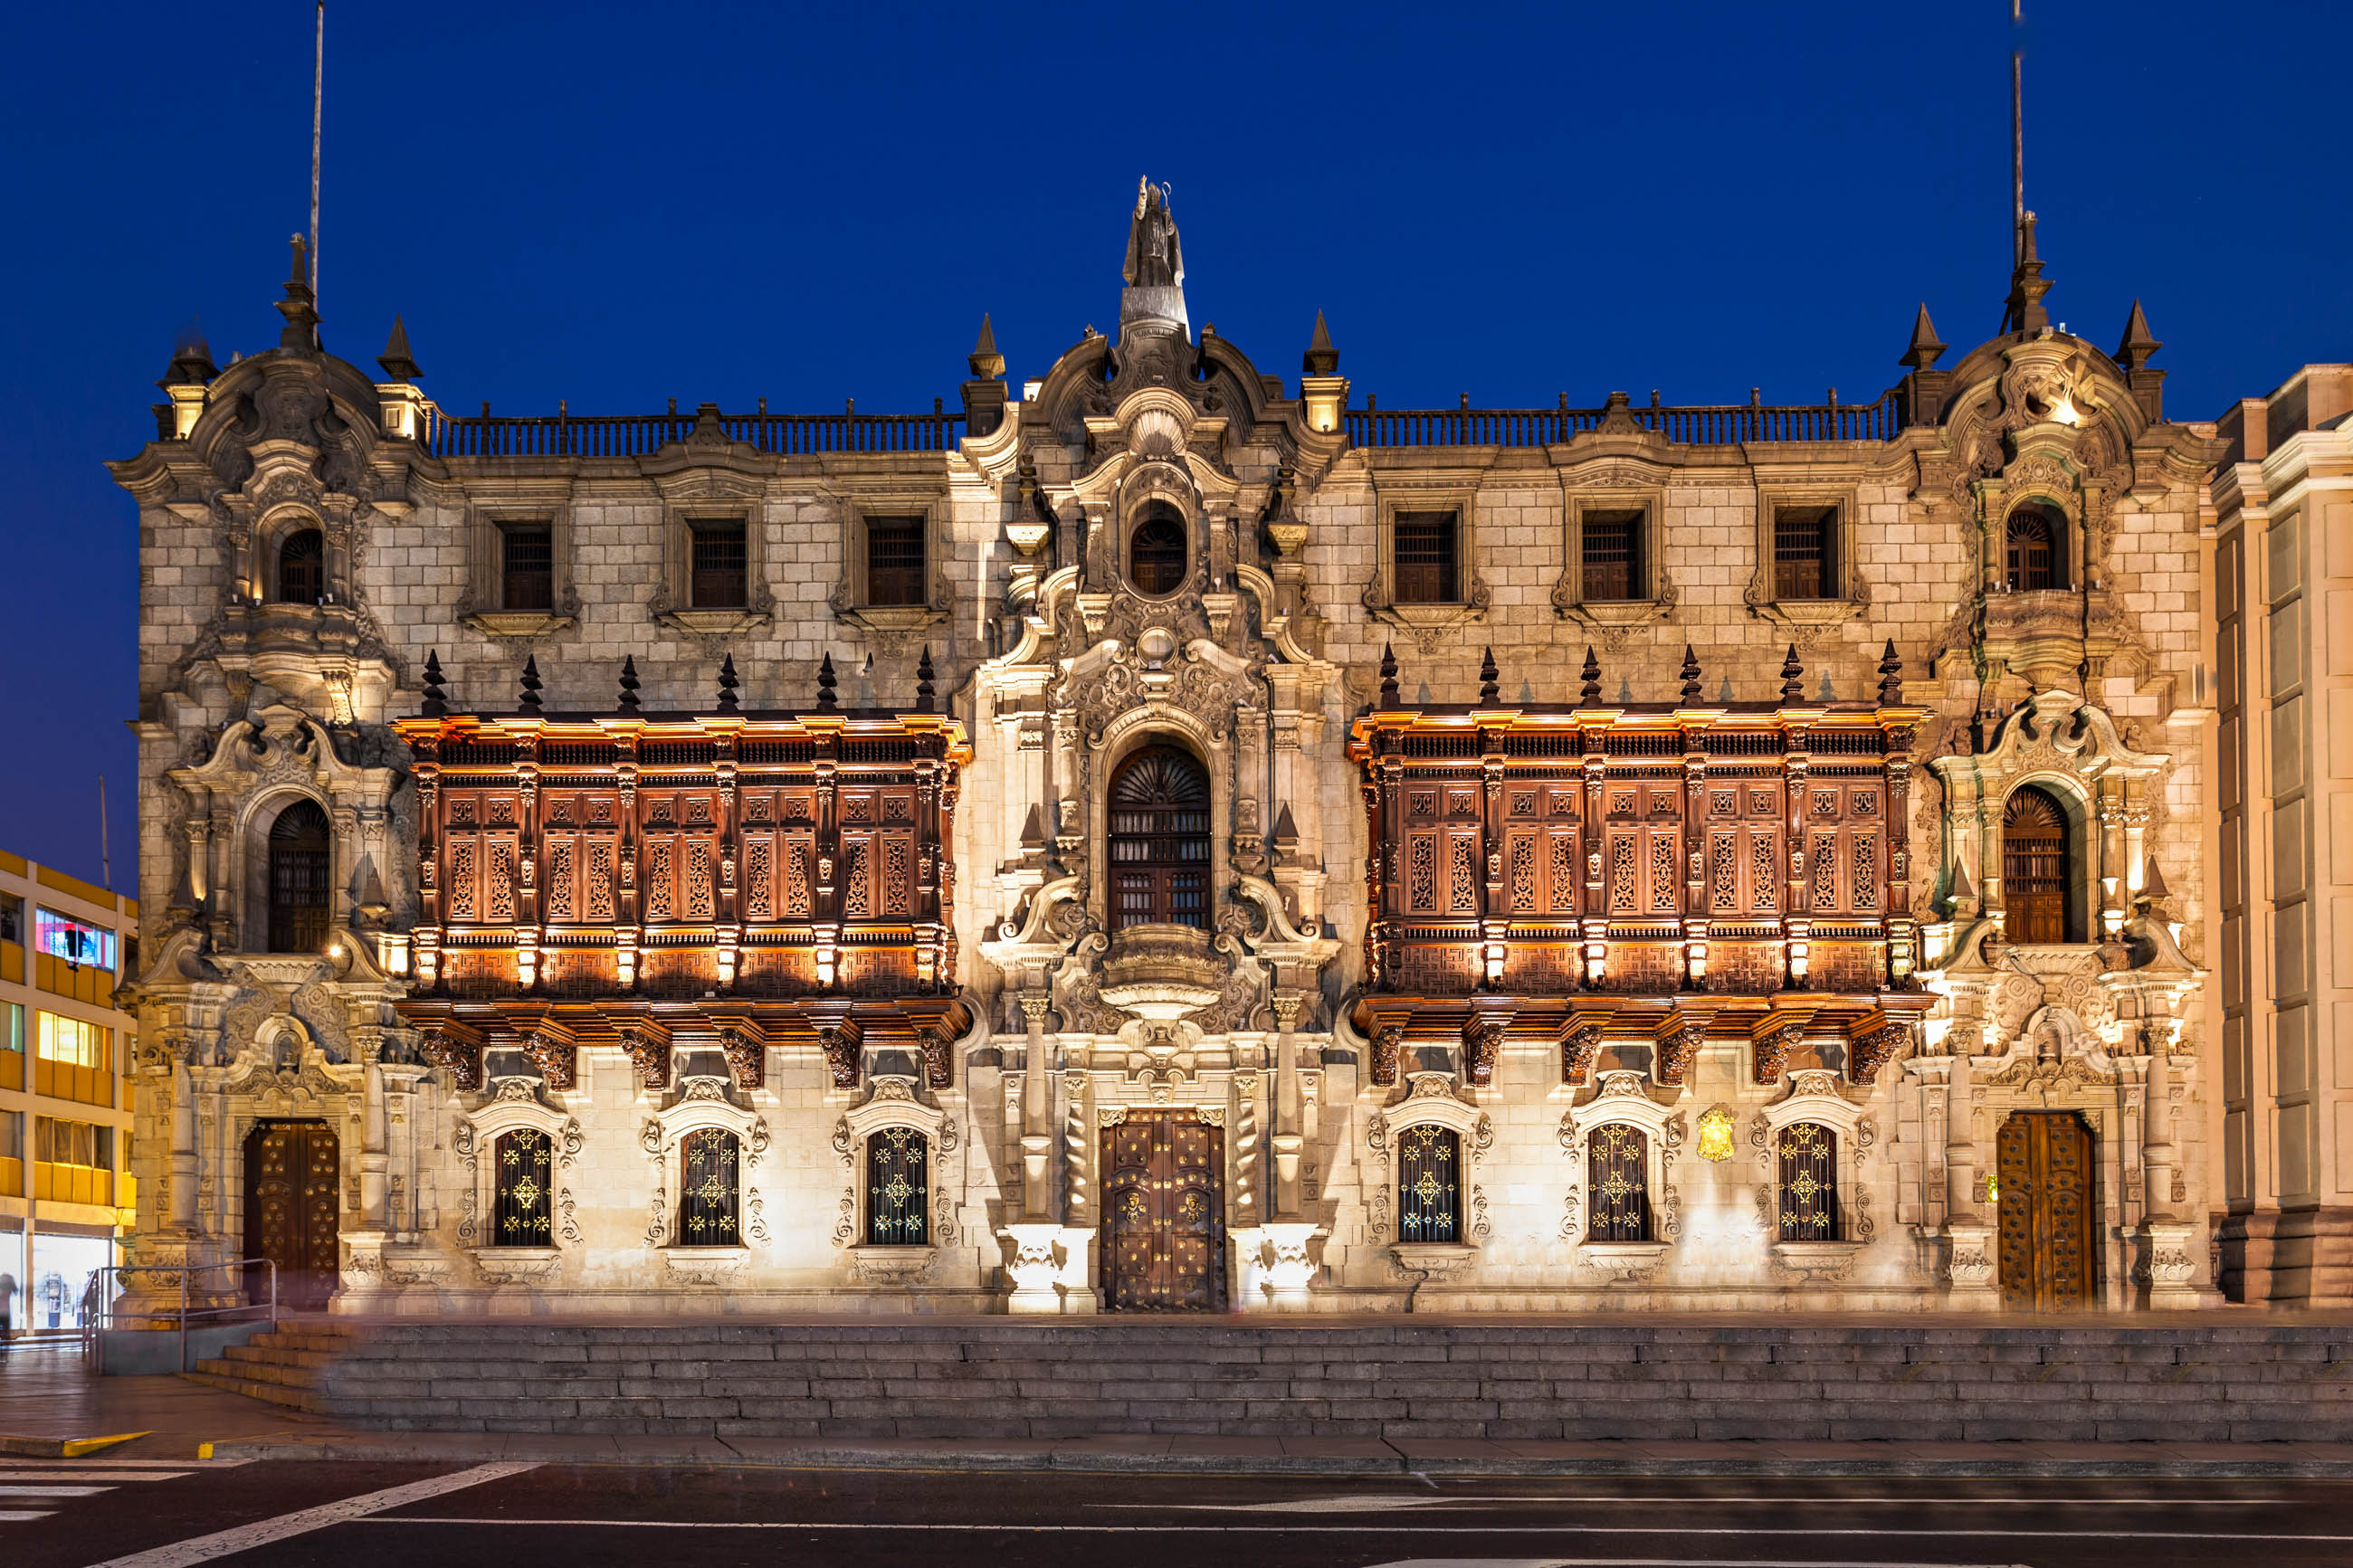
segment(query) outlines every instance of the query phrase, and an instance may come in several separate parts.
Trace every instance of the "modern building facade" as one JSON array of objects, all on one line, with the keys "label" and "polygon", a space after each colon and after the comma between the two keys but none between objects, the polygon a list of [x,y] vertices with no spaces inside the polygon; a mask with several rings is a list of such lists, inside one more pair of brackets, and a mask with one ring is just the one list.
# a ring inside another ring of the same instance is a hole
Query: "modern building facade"
[{"label": "modern building facade", "polygon": [[2001,332],[1950,359],[1922,309],[1892,389],[1868,403],[1393,411],[1355,394],[1320,316],[1294,380],[1189,318],[1184,257],[1164,193],[1145,186],[1132,209],[1116,335],[1089,332],[1017,388],[985,323],[954,414],[454,417],[429,401],[398,326],[374,377],[322,352],[299,253],[280,347],[216,369],[200,343],[173,358],[153,444],[113,470],[139,504],[142,543],[140,1258],[163,1263],[267,1255],[342,1311],[1289,1310],[2175,1307],[2216,1300],[2209,1214],[2222,1205],[2209,971],[2207,611],[2200,527],[2214,429],[2168,420],[2137,306],[2115,353],[2051,326],[2030,218]]},{"label": "modern building facade", "polygon": [[79,1328],[86,1285],[92,1272],[116,1263],[134,1202],[133,1152],[134,1087],[128,1068],[135,1047],[135,1019],[114,1002],[120,975],[137,963],[137,901],[12,854],[0,853],[0,1317],[14,1334]]},{"label": "modern building facade", "polygon": [[2219,430],[2228,446],[2213,479],[2218,791],[2211,861],[2219,869],[2221,1205],[2221,1282],[2234,1299],[2338,1306],[2353,1303],[2353,365],[2308,365],[2267,397],[2249,399],[2226,413]]}]

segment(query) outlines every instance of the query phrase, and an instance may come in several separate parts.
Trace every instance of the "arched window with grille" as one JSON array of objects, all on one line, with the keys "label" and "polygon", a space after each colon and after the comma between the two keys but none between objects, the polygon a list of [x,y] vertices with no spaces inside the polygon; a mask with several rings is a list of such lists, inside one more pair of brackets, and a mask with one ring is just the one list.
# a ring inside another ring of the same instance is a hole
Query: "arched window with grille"
[{"label": "arched window with grille", "polygon": [[2048,791],[2031,784],[2015,790],[2005,805],[2002,821],[2002,889],[2006,934],[2012,942],[2036,944],[2080,940],[2073,930],[2068,886],[2072,833],[2066,811]]},{"label": "arched window with grille", "polygon": [[1786,1241],[1823,1241],[1839,1239],[1836,1163],[1836,1133],[1830,1128],[1813,1122],[1794,1122],[1781,1128],[1778,1141],[1777,1191],[1779,1239]]},{"label": "arched window with grille", "polygon": [[2066,546],[2068,525],[2063,510],[2047,502],[2030,501],[2010,511],[2004,527],[2006,584],[2011,591],[2037,591],[2070,587]]},{"label": "arched window with grille", "polygon": [[532,1129],[516,1129],[499,1136],[494,1146],[495,1175],[494,1215],[491,1238],[491,1245],[543,1247],[554,1245],[551,1217],[552,1166],[551,1141],[545,1132]]},{"label": "arched window with grille", "polygon": [[868,1192],[866,1243],[876,1246],[921,1246],[928,1243],[927,1140],[920,1131],[906,1127],[889,1127],[871,1133],[866,1142]]},{"label": "arched window with grille", "polygon": [[1181,586],[1187,574],[1187,534],[1183,516],[1170,503],[1156,500],[1146,503],[1137,513],[1132,525],[1128,546],[1128,576],[1139,592],[1155,595],[1172,594]]},{"label": "arched window with grille", "polygon": [[313,605],[325,595],[323,535],[318,529],[301,529],[290,533],[278,547],[275,598],[281,602]]},{"label": "arched window with grille", "polygon": [[1172,746],[1154,746],[1128,757],[1113,777],[1109,797],[1112,929],[1147,923],[1178,924],[1205,931],[1210,851],[1209,828],[1210,790],[1206,768],[1189,753]]},{"label": "arched window with grille", "polygon": [[1459,1135],[1448,1128],[1422,1123],[1404,1130],[1398,1136],[1398,1240],[1408,1243],[1458,1243],[1462,1239]]},{"label": "arched window with grille", "polygon": [[328,938],[331,915],[332,852],[328,817],[318,803],[305,799],[291,804],[278,815],[269,832],[268,949],[275,952],[310,952],[322,951]]},{"label": "arched window with grille", "polygon": [[1650,1241],[1651,1217],[1648,1187],[1648,1139],[1640,1129],[1620,1123],[1607,1123],[1593,1129],[1588,1138],[1588,1201],[1589,1212],[1588,1239],[1598,1242]]},{"label": "arched window with grille", "polygon": [[681,1142],[682,1180],[678,1241],[688,1246],[740,1246],[740,1144],[734,1134],[713,1127],[689,1131]]}]

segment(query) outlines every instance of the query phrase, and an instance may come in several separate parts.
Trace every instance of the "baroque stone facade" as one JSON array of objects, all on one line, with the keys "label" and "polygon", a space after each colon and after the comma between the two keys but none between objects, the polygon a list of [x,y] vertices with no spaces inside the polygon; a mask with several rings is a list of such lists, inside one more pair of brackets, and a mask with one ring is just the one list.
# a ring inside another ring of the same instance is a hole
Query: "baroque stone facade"
[{"label": "baroque stone facade", "polygon": [[338,1310],[382,1312],[1209,1309],[1312,1310],[2166,1306],[2212,1300],[2200,510],[2212,431],[2167,421],[2139,312],[2114,356],[2049,325],[2029,222],[2007,330],[1949,364],[1923,309],[1894,388],[1862,405],[1396,411],[1356,406],[1321,318],[1294,384],[1189,320],[1176,222],[1148,185],[1134,205],[1116,337],[1090,331],[1015,397],[985,323],[957,415],[456,418],[429,402],[397,328],[378,380],[320,351],[299,257],[280,347],[216,370],[199,344],[174,358],[154,444],[113,470],[141,506],[142,1261],[218,1260],[245,1246],[251,1140],[288,1121],[331,1131]]}]

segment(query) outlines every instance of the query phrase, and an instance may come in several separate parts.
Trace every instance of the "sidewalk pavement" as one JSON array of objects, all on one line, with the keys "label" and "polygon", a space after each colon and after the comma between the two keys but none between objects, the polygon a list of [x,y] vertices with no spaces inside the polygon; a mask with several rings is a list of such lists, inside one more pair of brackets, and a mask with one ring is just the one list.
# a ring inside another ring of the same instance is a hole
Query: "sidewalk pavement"
[{"label": "sidewalk pavement", "polygon": [[144,1435],[104,1450],[108,1458],[335,1459],[468,1465],[499,1460],[650,1467],[1072,1471],[1314,1476],[2078,1478],[2353,1479],[2353,1444],[1558,1442],[1469,1439],[1279,1438],[1107,1435],[1063,1439],[709,1438],[467,1433],[407,1433],[365,1430],[167,1376],[90,1377],[78,1351],[19,1347],[0,1360],[0,1435],[68,1439],[137,1432]]}]

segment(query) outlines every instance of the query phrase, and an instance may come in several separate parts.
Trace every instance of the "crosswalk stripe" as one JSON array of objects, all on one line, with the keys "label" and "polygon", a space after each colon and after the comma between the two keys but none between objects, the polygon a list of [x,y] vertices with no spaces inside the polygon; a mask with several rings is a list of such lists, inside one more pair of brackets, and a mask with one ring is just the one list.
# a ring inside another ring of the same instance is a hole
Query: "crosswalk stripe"
[{"label": "crosswalk stripe", "polygon": [[94,1481],[122,1482],[157,1481],[181,1478],[189,1472],[180,1470],[126,1472],[89,1468],[78,1466],[70,1468],[53,1470],[37,1470],[27,1469],[0,1470],[0,1482],[56,1481]]},{"label": "crosswalk stripe", "polygon": [[0,1486],[0,1498],[20,1499],[30,1498],[77,1498],[93,1496],[113,1489],[110,1487],[72,1485],[38,1485],[35,1486]]},{"label": "crosswalk stripe", "polygon": [[53,1510],[0,1510],[0,1521],[10,1522],[33,1521],[51,1516]]}]

